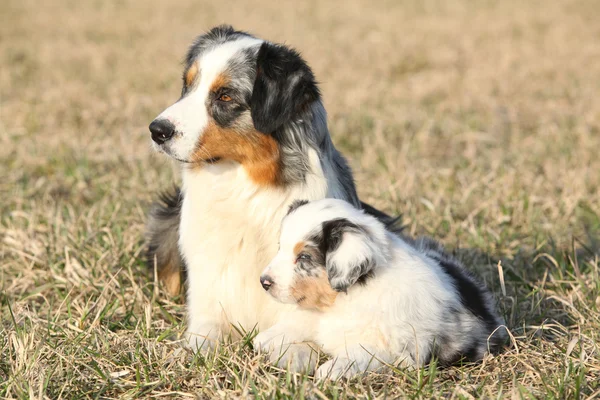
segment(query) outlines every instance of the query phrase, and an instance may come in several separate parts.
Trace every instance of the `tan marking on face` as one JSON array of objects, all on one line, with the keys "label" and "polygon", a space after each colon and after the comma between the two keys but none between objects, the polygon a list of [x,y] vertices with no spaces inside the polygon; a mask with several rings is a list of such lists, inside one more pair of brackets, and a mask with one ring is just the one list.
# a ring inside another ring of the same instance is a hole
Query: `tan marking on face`
[{"label": "tan marking on face", "polygon": [[323,311],[332,306],[338,294],[339,293],[331,288],[325,271],[322,269],[316,277],[304,277],[297,279],[291,288],[291,294],[301,308]]},{"label": "tan marking on face", "polygon": [[221,73],[214,79],[211,85],[210,90],[211,92],[215,92],[219,89],[228,85],[230,81],[230,77],[227,75],[223,73]]},{"label": "tan marking on face", "polygon": [[299,242],[294,246],[293,250],[295,259],[296,258],[300,253],[305,248],[306,244],[305,242]]},{"label": "tan marking on face", "polygon": [[281,176],[280,157],[278,144],[271,136],[258,132],[251,125],[244,129],[229,129],[220,127],[212,120],[203,133],[199,145],[191,158],[198,163],[213,158],[236,161],[244,167],[251,180],[256,184],[262,186],[270,186],[279,185]]},{"label": "tan marking on face", "polygon": [[179,294],[181,290],[181,276],[180,269],[177,263],[172,260],[160,268],[158,271],[158,276],[159,280],[163,282],[165,289],[170,295],[174,296]]},{"label": "tan marking on face", "polygon": [[194,81],[198,73],[198,66],[197,62],[193,64],[188,69],[185,74],[185,84],[186,86],[190,86]]}]

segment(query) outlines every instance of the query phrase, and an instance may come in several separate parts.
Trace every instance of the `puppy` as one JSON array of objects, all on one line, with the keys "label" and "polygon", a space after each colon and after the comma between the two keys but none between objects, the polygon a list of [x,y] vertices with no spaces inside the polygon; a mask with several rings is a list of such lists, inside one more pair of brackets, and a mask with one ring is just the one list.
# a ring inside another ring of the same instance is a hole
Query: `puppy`
[{"label": "puppy", "polygon": [[259,278],[262,287],[279,302],[297,305],[303,312],[296,315],[295,321],[284,321],[259,334],[254,340],[255,347],[268,352],[280,347],[280,343],[312,341],[333,358],[317,369],[317,378],[347,378],[391,364],[416,367],[428,364],[433,356],[444,366],[461,360],[476,361],[505,339],[506,331],[498,328],[504,323],[496,312],[490,293],[481,285],[454,259],[450,257],[437,242],[426,238],[411,241],[391,232],[381,222],[342,200],[325,199],[313,202],[297,201],[292,205],[282,224],[278,253]]}]

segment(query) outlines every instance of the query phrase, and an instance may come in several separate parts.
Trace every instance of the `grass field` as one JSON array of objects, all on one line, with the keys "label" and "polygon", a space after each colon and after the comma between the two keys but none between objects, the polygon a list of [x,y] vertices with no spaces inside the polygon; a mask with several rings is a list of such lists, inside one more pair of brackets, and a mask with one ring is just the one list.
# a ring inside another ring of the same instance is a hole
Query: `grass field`
[{"label": "grass field", "polygon": [[[0,398],[136,398],[140,397],[261,398],[549,398],[600,398],[600,8],[597,1],[461,1],[457,0],[256,2],[146,1],[3,0],[0,39]],[[272,40],[291,44],[302,52],[320,80],[334,141],[351,161],[362,198],[387,211],[401,214],[410,234],[432,234],[453,250],[493,289],[513,337],[506,351],[479,364],[372,375],[346,383],[316,383],[309,377],[286,374],[257,359],[247,342],[226,344],[220,353],[205,358],[183,351],[176,339],[184,330],[184,306],[155,286],[141,259],[145,213],[155,193],[178,179],[170,162],[151,151],[147,124],[179,95],[182,58],[193,37],[210,27],[225,22]]]}]

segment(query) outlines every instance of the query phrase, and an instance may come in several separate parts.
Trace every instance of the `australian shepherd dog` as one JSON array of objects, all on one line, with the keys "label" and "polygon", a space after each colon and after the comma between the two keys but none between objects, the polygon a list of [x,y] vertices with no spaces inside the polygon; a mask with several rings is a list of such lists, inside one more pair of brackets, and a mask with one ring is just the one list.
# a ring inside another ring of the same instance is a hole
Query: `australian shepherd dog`
[{"label": "australian shepherd dog", "polygon": [[[278,303],[256,283],[263,269],[276,254],[281,221],[294,199],[318,200],[324,198],[341,199],[385,221],[390,217],[359,201],[351,172],[346,161],[333,145],[327,126],[327,116],[313,72],[297,51],[286,46],[266,41],[228,26],[219,26],[198,37],[190,48],[185,59],[181,97],[151,122],[150,127],[154,148],[180,163],[182,174],[182,188],[163,195],[152,209],[148,224],[149,245],[148,260],[169,292],[176,293],[185,286],[188,322],[185,340],[191,348],[204,350],[216,345],[222,336],[255,329],[264,331],[297,311],[296,305]],[[305,344],[290,348],[278,362],[294,368],[306,367],[311,348]]]}]

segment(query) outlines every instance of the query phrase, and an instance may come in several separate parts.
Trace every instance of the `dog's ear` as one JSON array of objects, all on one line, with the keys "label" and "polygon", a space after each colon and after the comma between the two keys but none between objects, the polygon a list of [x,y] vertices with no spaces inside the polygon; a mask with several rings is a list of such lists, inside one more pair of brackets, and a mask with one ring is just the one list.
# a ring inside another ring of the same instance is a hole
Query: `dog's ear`
[{"label": "dog's ear", "polygon": [[366,230],[362,227],[342,218],[323,222],[322,250],[325,256],[325,265],[330,285],[334,290],[346,292],[347,288],[369,275],[375,265],[377,246]]},{"label": "dog's ear", "polygon": [[252,117],[255,129],[261,132],[269,134],[274,132],[312,102],[320,98],[320,94],[312,72],[306,63],[296,51],[287,47],[266,42],[261,45],[257,55],[256,78],[250,104]]}]

